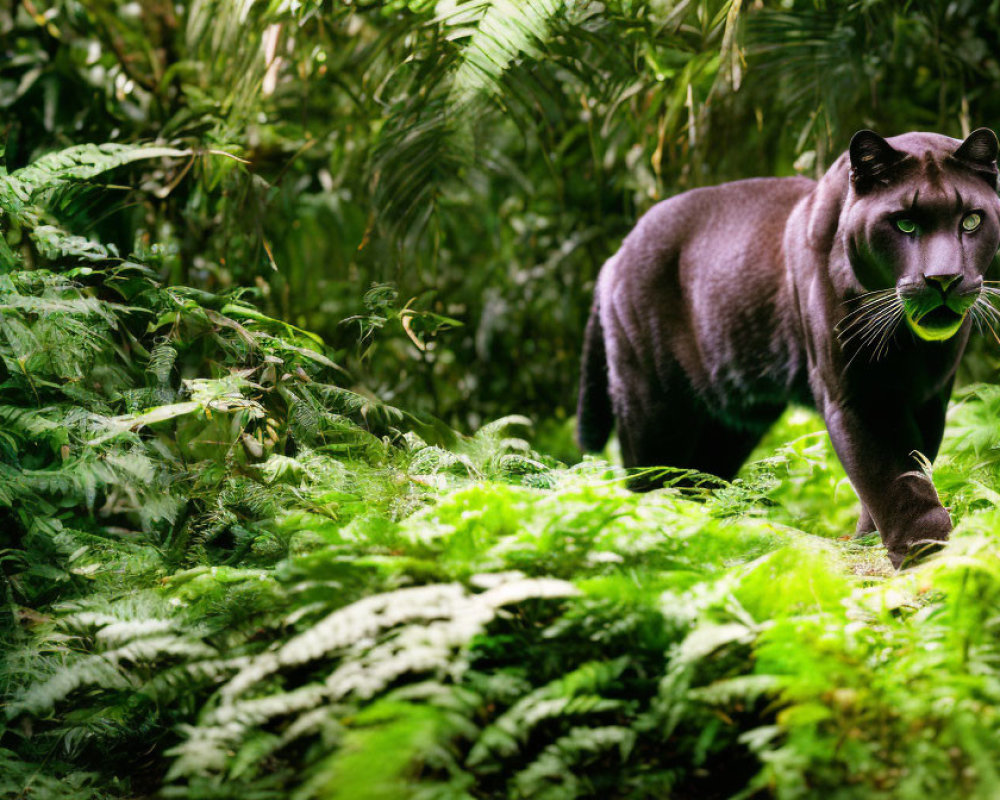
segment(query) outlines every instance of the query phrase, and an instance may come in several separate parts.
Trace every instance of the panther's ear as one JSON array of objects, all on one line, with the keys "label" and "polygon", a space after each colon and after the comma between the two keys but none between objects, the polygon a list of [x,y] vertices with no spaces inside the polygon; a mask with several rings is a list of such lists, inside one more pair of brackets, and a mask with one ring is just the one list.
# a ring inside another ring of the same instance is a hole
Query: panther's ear
[{"label": "panther's ear", "polygon": [[885,173],[905,157],[904,153],[896,150],[883,138],[871,130],[859,130],[851,139],[849,150],[851,164],[851,180],[857,192],[862,193],[883,180]]},{"label": "panther's ear", "polygon": [[997,158],[1000,144],[994,131],[988,128],[979,128],[971,133],[952,155],[954,159],[977,173],[995,189],[997,185]]}]

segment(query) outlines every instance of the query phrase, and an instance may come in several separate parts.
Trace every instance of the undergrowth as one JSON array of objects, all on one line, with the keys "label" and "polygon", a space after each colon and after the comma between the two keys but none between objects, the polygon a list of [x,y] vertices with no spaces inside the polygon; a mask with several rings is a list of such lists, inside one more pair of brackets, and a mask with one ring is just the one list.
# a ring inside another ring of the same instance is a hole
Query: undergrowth
[{"label": "undergrowth", "polygon": [[1000,561],[997,550],[1000,389],[972,386],[956,402],[934,479],[958,523],[951,545],[919,567],[893,575],[879,544],[850,540],[856,501],[815,416],[799,410],[786,416],[740,479],[724,488],[631,494],[618,468],[590,458],[570,468],[530,449],[526,419],[510,416],[466,437],[353,390],[335,357],[310,333],[259,313],[246,293],[219,295],[159,283],[155,249],[125,256],[59,224],[66,186],[143,157],[182,157],[164,148],[82,147],[61,152],[0,180],[4,235],[0,249],[0,564],[3,576],[0,751],[0,796],[22,798],[455,798],[698,797],[856,798],[993,797],[1000,760]]}]

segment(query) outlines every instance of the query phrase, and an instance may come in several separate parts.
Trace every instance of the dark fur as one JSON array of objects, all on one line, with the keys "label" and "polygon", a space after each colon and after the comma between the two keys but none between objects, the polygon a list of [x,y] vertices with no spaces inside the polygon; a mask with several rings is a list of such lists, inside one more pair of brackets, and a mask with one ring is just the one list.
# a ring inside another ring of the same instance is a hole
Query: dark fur
[{"label": "dark fur", "polygon": [[[1000,202],[996,194],[997,137],[986,129],[974,132],[964,143],[933,133],[912,133],[886,140],[867,130],[856,134],[849,148],[818,183],[804,178],[755,179],[690,191],[658,204],[643,217],[601,271],[586,335],[579,409],[580,441],[587,450],[601,449],[616,419],[625,465],[689,467],[730,480],[789,401],[812,405],[824,416],[834,446],[864,506],[858,530],[879,530],[897,567],[918,541],[947,539],[952,522],[912,454],[936,457],[953,379],[974,322],[967,314],[957,333],[943,341],[926,341],[913,334],[906,319],[877,343],[847,336],[869,291],[887,288],[885,304],[904,303],[921,309],[935,305],[947,324],[980,298],[983,277],[1000,247]],[[894,220],[901,216],[920,220],[919,235],[901,234]],[[983,215],[978,231],[962,231],[961,220],[974,209]]]}]

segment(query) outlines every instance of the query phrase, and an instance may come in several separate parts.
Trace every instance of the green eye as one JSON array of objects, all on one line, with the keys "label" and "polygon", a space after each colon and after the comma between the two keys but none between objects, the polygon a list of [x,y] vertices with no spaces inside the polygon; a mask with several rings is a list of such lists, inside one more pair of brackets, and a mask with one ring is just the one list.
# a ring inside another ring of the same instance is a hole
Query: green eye
[{"label": "green eye", "polygon": [[969,214],[963,219],[961,224],[964,231],[971,232],[977,229],[981,225],[982,219],[980,214],[974,212]]},{"label": "green eye", "polygon": [[898,230],[906,234],[911,234],[915,232],[917,228],[916,223],[912,220],[903,218],[896,220],[896,226]]}]

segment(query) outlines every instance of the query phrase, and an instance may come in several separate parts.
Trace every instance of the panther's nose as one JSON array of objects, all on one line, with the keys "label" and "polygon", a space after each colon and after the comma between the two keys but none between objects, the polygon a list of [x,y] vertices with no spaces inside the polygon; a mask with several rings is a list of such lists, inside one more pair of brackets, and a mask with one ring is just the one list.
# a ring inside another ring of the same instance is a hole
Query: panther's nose
[{"label": "panther's nose", "polygon": [[924,274],[923,278],[927,286],[938,288],[942,294],[947,294],[948,290],[961,279],[961,274],[957,273],[940,273],[931,275]]}]

